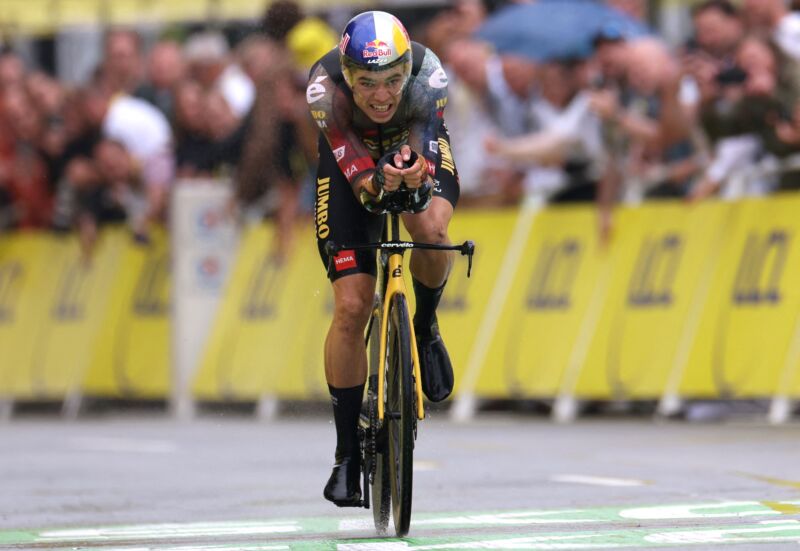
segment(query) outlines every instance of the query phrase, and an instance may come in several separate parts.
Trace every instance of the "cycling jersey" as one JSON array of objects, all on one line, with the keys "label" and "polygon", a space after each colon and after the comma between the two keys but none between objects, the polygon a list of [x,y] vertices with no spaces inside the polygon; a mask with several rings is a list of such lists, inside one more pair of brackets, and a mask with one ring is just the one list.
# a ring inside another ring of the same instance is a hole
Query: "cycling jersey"
[{"label": "cycling jersey", "polygon": [[396,112],[390,121],[384,124],[375,123],[355,106],[351,91],[344,81],[339,62],[339,50],[335,49],[328,53],[312,68],[307,91],[307,99],[312,115],[335,155],[338,165],[351,184],[365,172],[374,169],[375,161],[387,152],[399,149],[401,145],[407,144],[415,151],[423,155],[428,162],[429,174],[434,175],[438,151],[437,137],[447,99],[447,77],[439,60],[433,52],[417,43],[412,43],[415,62],[413,72]]},{"label": "cycling jersey", "polygon": [[412,43],[414,59],[412,75],[391,120],[383,124],[374,123],[354,103],[353,96],[341,72],[338,48],[329,52],[312,67],[307,90],[307,100],[313,117],[321,131],[315,205],[315,217],[318,245],[322,261],[329,268],[328,275],[331,280],[353,273],[376,273],[375,252],[365,251],[347,255],[345,250],[336,261],[329,263],[323,247],[328,240],[340,243],[364,243],[378,241],[384,217],[369,213],[360,203],[352,189],[353,184],[362,174],[375,170],[375,162],[385,154],[407,144],[427,161],[429,174],[433,177],[434,197],[443,197],[455,207],[459,194],[458,174],[450,150],[449,136],[442,118],[447,99],[447,77],[434,53],[418,43]]}]

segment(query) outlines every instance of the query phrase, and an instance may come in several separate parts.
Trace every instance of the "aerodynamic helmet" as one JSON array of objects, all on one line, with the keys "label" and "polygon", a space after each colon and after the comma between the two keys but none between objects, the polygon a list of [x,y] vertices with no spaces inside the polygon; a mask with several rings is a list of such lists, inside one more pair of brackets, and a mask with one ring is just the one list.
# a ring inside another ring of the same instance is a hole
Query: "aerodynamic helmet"
[{"label": "aerodynamic helmet", "polygon": [[352,89],[354,81],[351,70],[356,69],[371,71],[382,71],[401,66],[404,78],[402,88],[405,88],[412,71],[412,50],[407,31],[401,22],[391,14],[380,11],[367,11],[356,16],[349,21],[343,32],[339,46],[342,71],[346,82]]}]

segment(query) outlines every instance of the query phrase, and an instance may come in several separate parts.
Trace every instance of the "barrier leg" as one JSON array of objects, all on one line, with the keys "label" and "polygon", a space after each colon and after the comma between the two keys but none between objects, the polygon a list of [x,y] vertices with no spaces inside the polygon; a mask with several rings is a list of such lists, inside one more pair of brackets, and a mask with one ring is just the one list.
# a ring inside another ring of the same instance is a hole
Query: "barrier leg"
[{"label": "barrier leg", "polygon": [[277,415],[279,407],[279,401],[275,395],[264,395],[259,399],[257,406],[257,417],[263,421],[271,421],[275,419]]},{"label": "barrier leg", "polygon": [[0,423],[10,422],[13,411],[13,400],[4,398],[0,400]]},{"label": "barrier leg", "polygon": [[63,418],[69,421],[74,421],[79,417],[83,403],[82,398],[82,393],[79,391],[72,391],[67,394],[63,402],[61,412]]}]

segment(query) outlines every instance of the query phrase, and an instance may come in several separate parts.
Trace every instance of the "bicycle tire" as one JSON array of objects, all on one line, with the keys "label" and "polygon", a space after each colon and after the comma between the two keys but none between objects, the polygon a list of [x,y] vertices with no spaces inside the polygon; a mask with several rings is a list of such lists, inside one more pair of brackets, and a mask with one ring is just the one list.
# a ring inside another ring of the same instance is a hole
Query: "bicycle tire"
[{"label": "bicycle tire", "polygon": [[[376,446],[374,459],[375,465],[374,473],[370,485],[370,497],[374,523],[377,532],[382,535],[387,532],[390,517],[391,499],[391,493],[389,475],[389,456],[382,441]],[[374,301],[372,318],[369,325],[368,348],[369,372],[368,381],[369,385],[367,394],[369,402],[368,407],[373,409],[369,420],[376,425],[368,428],[377,432],[382,429],[377,426],[377,400],[378,394],[377,381],[378,370],[383,368],[383,363],[380,358],[382,302],[377,294]]]},{"label": "bicycle tire", "polygon": [[415,394],[411,345],[410,325],[405,295],[397,294],[392,297],[389,315],[388,351],[386,365],[386,406],[384,423],[387,427],[387,442],[389,450],[390,478],[393,520],[397,537],[404,537],[409,531],[412,503],[414,434],[416,421]]}]

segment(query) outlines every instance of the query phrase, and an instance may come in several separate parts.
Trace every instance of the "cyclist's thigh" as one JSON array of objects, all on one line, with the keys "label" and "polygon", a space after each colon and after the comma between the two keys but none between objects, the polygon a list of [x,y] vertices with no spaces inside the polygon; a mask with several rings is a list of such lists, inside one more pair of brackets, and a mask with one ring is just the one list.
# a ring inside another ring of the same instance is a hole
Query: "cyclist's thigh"
[{"label": "cyclist's thigh", "polygon": [[338,244],[361,244],[378,241],[384,217],[367,212],[356,198],[349,183],[336,162],[327,141],[321,137],[319,144],[320,157],[317,177],[315,201],[315,218],[317,242],[321,259],[328,272],[328,277],[332,281],[351,274],[364,273],[376,276],[375,250],[343,250],[329,263],[324,247],[327,241],[332,241]]}]

